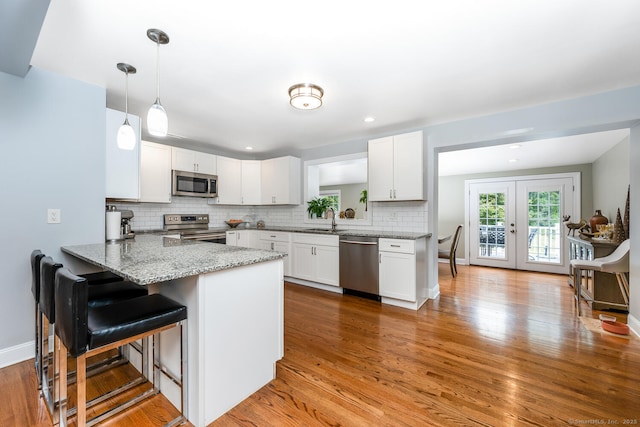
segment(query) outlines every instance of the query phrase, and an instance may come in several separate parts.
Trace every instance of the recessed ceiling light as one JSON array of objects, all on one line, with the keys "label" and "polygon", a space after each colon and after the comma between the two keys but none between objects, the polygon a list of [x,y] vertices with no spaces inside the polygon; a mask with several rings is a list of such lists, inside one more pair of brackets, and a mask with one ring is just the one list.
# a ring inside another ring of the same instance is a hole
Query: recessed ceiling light
[{"label": "recessed ceiling light", "polygon": [[512,149],[517,149],[521,148],[521,145],[517,144],[513,144],[515,145],[510,145],[509,148]]},{"label": "recessed ceiling light", "polygon": [[251,146],[246,146],[245,149],[248,150],[252,150],[255,149]]},{"label": "recessed ceiling light", "polygon": [[364,122],[369,123],[374,122],[375,120],[375,118],[371,116],[369,116],[364,118]]},{"label": "recessed ceiling light", "polygon": [[518,159],[509,159],[508,161],[509,163],[513,163],[518,162]]}]

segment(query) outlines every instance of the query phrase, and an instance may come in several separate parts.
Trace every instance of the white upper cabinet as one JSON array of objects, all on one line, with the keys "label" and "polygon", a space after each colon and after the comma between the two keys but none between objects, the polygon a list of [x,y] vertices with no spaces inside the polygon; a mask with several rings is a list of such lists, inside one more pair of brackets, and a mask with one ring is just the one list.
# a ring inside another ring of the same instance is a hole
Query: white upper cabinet
[{"label": "white upper cabinet", "polygon": [[140,154],[141,158],[140,167],[140,202],[171,203],[171,175],[172,147],[166,145],[158,144],[146,141],[141,141],[140,148]]},{"label": "white upper cabinet", "polygon": [[106,161],[106,198],[123,199],[138,199],[140,194],[139,174],[140,168],[140,117],[129,114],[128,119],[130,124],[133,128],[136,136],[136,144],[133,150],[124,150],[117,147],[117,137],[118,131],[125,119],[125,113],[116,110],[106,109],[106,151],[105,155]]},{"label": "white upper cabinet", "polygon": [[218,204],[245,205],[257,205],[261,204],[261,161],[247,160],[241,160],[219,156],[217,160],[218,176]]},{"label": "white upper cabinet", "polygon": [[263,205],[276,204],[282,205],[285,204],[296,205],[300,204],[301,194],[300,195],[301,181],[301,162],[299,158],[288,156],[263,160],[261,173],[262,181],[261,197]]},{"label": "white upper cabinet", "polygon": [[371,140],[368,144],[368,200],[376,201],[424,200],[424,175],[423,171],[424,161],[423,136],[421,131]]},{"label": "white upper cabinet", "polygon": [[217,157],[216,155],[195,151],[174,147],[172,149],[172,169],[177,170],[213,175],[217,175]]},{"label": "white upper cabinet", "polygon": [[242,204],[258,205],[261,204],[261,169],[262,162],[255,160],[242,160]]},{"label": "white upper cabinet", "polygon": [[230,204],[237,205],[242,204],[242,164],[241,160],[219,156],[217,160],[218,178],[218,204]]}]

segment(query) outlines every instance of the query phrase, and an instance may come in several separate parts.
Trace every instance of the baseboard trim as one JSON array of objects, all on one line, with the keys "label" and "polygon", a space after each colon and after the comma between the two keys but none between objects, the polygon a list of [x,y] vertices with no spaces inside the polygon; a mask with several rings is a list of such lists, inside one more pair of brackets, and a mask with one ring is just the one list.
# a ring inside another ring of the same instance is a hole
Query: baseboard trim
[{"label": "baseboard trim", "polygon": [[633,315],[629,314],[628,316],[627,323],[632,332],[638,337],[640,338],[640,320],[633,316]]},{"label": "baseboard trim", "polygon": [[0,349],[0,369],[29,359],[34,358],[35,350],[35,341],[31,341],[26,343],[21,344],[11,347]]}]

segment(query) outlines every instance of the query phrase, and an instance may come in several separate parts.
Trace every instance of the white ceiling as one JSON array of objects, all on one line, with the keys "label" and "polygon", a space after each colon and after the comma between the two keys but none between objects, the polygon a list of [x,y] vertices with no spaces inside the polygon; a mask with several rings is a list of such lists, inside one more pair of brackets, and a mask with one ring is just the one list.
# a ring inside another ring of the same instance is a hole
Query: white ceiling
[{"label": "white ceiling", "polygon": [[438,157],[438,166],[439,176],[443,176],[531,169],[546,167],[586,164],[592,163],[620,142],[630,134],[629,128],[618,130],[532,141],[440,153]]},{"label": "white ceiling", "polygon": [[[378,135],[417,126],[488,114],[640,84],[640,2],[636,0],[555,0],[343,1],[331,0],[320,2],[285,0],[274,2],[253,0],[217,2],[206,0],[52,0],[31,61],[33,65],[107,88],[107,106],[124,110],[124,77],[115,64],[124,61],[136,66],[139,72],[129,79],[130,111],[144,117],[155,96],[155,46],[146,36],[147,28],[160,28],[168,33],[172,41],[160,49],[161,73],[161,100],[169,115],[169,132],[195,142],[237,151],[251,144],[258,154],[277,150],[302,149]],[[297,111],[288,105],[287,87],[300,82],[310,82],[323,86],[325,106],[315,111]],[[364,116],[375,116],[374,123],[363,123]]]}]

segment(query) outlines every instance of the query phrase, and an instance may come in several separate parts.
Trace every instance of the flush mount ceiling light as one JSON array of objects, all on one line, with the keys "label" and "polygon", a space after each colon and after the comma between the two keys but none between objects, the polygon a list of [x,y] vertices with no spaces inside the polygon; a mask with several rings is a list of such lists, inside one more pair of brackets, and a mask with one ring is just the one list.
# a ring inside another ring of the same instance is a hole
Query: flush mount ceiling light
[{"label": "flush mount ceiling light", "polygon": [[136,144],[136,136],[134,130],[128,120],[128,74],[136,74],[136,68],[129,64],[123,63],[118,63],[116,68],[125,73],[125,118],[124,122],[119,128],[117,136],[117,145],[120,149],[127,150],[133,150]]},{"label": "flush mount ceiling light", "polygon": [[295,109],[308,110],[319,108],[322,104],[322,98],[324,93],[322,88],[316,85],[308,83],[302,83],[291,86],[288,91],[290,98],[290,103]]},{"label": "flush mount ceiling light", "polygon": [[154,103],[150,108],[147,115],[147,125],[148,131],[151,135],[161,137],[166,137],[168,133],[168,119],[167,114],[160,102],[159,63],[159,45],[169,44],[169,38],[167,34],[161,30],[157,29],[147,29],[147,37],[157,45],[156,79],[157,87],[156,99]]}]

